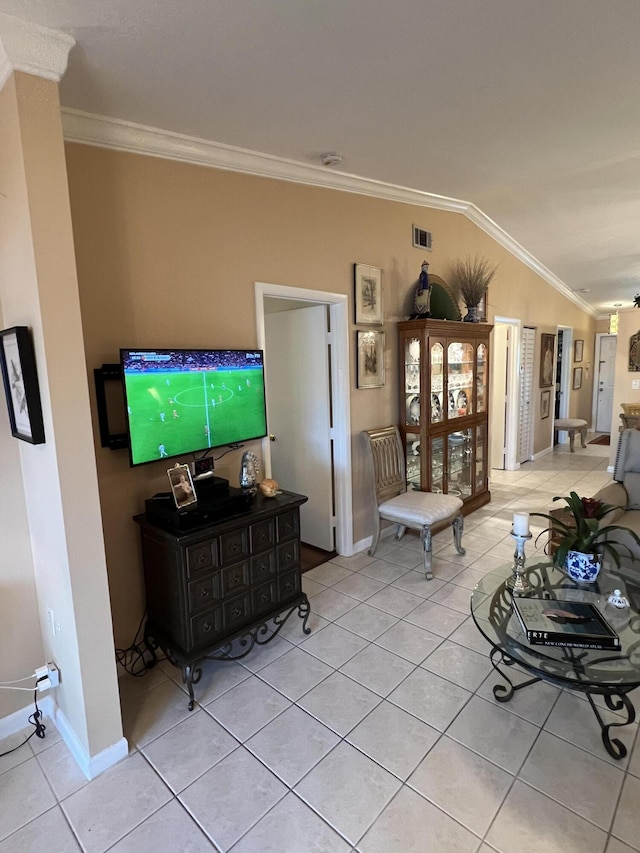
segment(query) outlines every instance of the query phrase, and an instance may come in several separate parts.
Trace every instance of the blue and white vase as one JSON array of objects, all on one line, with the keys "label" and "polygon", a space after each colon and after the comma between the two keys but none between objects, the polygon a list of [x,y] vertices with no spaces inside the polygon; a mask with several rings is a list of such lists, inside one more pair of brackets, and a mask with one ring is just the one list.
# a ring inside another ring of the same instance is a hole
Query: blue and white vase
[{"label": "blue and white vase", "polygon": [[568,575],[575,581],[583,583],[590,583],[596,580],[601,568],[601,554],[585,553],[577,551],[569,550],[565,562],[565,569]]}]

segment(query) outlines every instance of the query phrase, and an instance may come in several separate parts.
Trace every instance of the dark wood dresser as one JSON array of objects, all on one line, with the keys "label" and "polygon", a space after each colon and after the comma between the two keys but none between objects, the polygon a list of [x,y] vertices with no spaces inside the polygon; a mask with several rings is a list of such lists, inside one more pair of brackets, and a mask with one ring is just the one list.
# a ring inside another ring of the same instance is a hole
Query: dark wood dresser
[{"label": "dark wood dresser", "polygon": [[200,665],[205,659],[236,660],[248,654],[256,644],[263,645],[275,637],[286,620],[296,608],[303,621],[302,630],[308,634],[309,601],[301,588],[300,555],[300,507],[308,498],[289,492],[283,492],[269,499],[257,494],[245,512],[197,524],[186,531],[174,528],[168,521],[143,514],[133,518],[140,525],[147,606],[145,638],[150,651],[160,648],[174,665],[181,668],[190,695],[189,710],[194,706],[193,685],[198,683],[202,674]]}]

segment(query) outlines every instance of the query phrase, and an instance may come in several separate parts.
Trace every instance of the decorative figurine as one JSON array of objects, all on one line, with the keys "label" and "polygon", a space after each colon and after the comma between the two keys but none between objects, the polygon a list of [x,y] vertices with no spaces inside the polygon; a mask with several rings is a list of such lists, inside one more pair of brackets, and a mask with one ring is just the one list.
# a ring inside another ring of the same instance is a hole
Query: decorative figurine
[{"label": "decorative figurine", "polygon": [[431,316],[430,311],[431,289],[428,276],[428,262],[423,261],[414,298],[414,311],[410,318],[411,319],[426,318]]}]

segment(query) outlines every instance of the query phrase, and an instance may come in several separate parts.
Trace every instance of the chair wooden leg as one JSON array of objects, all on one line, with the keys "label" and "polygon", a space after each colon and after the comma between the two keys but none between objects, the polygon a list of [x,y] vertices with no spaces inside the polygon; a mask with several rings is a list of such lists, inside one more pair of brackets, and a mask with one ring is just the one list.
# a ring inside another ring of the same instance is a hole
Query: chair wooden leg
[{"label": "chair wooden leg", "polygon": [[432,538],[430,525],[423,525],[422,530],[423,558],[424,562],[425,576],[427,580],[431,580],[433,578],[432,569]]},{"label": "chair wooden leg", "polygon": [[462,537],[464,526],[464,518],[462,514],[460,514],[453,520],[452,524],[454,536],[454,543],[457,551],[460,555],[464,555],[466,552],[462,545]]},{"label": "chair wooden leg", "polygon": [[580,429],[581,444],[582,448],[586,448],[586,443],[587,429],[588,428],[584,427]]},{"label": "chair wooden leg", "polygon": [[380,518],[377,514],[374,519],[374,528],[371,545],[368,551],[368,555],[373,556],[377,549],[379,542],[381,530]]}]

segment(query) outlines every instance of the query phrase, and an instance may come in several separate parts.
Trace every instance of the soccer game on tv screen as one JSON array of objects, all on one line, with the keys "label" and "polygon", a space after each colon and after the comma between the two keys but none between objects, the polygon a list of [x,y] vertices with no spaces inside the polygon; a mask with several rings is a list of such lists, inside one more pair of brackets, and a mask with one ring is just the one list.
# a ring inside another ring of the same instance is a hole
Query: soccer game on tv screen
[{"label": "soccer game on tv screen", "polygon": [[262,437],[266,434],[266,422],[263,355],[259,350],[132,350],[120,351],[124,382],[130,445],[130,464],[135,465]]}]

